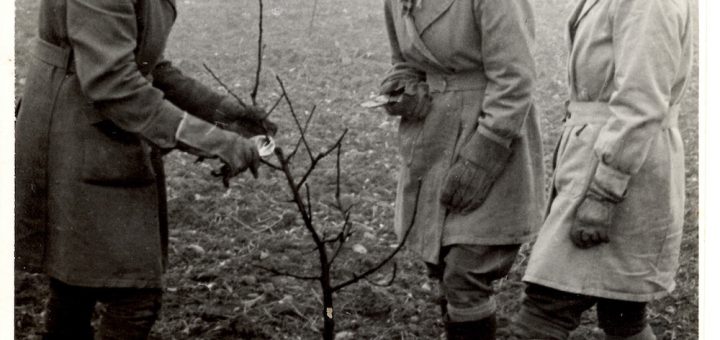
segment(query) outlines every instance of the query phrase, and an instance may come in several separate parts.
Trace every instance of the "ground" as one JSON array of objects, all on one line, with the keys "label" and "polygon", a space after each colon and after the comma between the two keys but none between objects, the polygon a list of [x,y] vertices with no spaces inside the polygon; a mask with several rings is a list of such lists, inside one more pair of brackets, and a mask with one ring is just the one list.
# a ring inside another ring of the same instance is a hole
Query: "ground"
[{"label": "ground", "polygon": [[[211,166],[179,153],[167,155],[171,247],[162,314],[152,333],[155,339],[317,339],[322,324],[319,286],[315,283],[271,275],[255,266],[273,266],[280,269],[311,272],[317,258],[279,175],[264,167],[257,181],[246,175],[233,181],[227,191],[216,178],[210,177]],[[279,95],[273,74],[283,77],[296,108],[305,116],[315,103],[319,113],[311,127],[309,143],[321,149],[344,128],[350,129],[343,155],[344,197],[356,205],[352,218],[357,229],[348,246],[359,244],[368,250],[366,254],[349,250],[336,269],[336,276],[341,278],[390,252],[398,241],[391,230],[397,164],[396,121],[379,111],[358,106],[374,91],[388,66],[389,57],[384,28],[381,1],[319,0],[314,19],[310,0],[266,0],[264,75],[258,99],[269,106]],[[166,54],[184,72],[222,90],[202,68],[203,62],[215,70],[235,91],[247,98],[254,73],[256,46],[257,2],[253,0],[177,0],[179,14]],[[439,339],[442,333],[439,309],[434,304],[435,283],[428,279],[423,265],[411,253],[403,252],[397,257],[398,277],[392,287],[382,288],[362,282],[336,296],[337,329],[345,339]],[[687,212],[677,289],[668,297],[650,304],[650,319],[659,339],[697,339],[698,276],[697,73],[682,108],[681,127],[685,143],[687,176]],[[542,114],[547,161],[558,135],[566,96],[564,22],[573,2],[562,0],[534,1],[537,19],[537,59],[538,71],[537,104]],[[45,278],[16,272],[16,335],[18,339],[34,339],[42,326],[42,305],[46,295]],[[17,91],[22,89],[30,38],[35,34],[38,0],[16,0]],[[529,251],[525,246],[508,278],[497,283],[501,327],[516,312],[523,285],[520,280]],[[334,171],[332,162],[322,163],[312,182],[317,222],[329,229],[340,222],[330,207],[332,190],[327,177]],[[297,136],[284,104],[273,115],[281,127],[278,145],[291,145]],[[601,339],[600,332],[595,326],[593,313],[588,313],[572,339]],[[377,277],[388,276],[388,269]]]}]

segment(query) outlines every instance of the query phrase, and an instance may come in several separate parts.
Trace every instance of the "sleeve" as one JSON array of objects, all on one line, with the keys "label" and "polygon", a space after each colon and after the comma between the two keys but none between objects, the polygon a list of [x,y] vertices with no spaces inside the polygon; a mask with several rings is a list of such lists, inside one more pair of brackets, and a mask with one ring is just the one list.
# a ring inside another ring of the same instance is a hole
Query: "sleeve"
[{"label": "sleeve", "polygon": [[183,110],[206,121],[213,122],[217,119],[217,110],[226,96],[220,94],[193,78],[185,75],[178,69],[172,65],[170,61],[164,59],[153,69],[153,85],[164,93],[165,98]]},{"label": "sleeve", "polygon": [[73,50],[77,76],[83,92],[101,112],[104,117],[110,120],[123,130],[139,134],[160,147],[171,148],[175,145],[175,133],[183,116],[184,112],[164,99],[162,91],[153,87],[149,80],[143,77],[137,66],[134,51],[137,45],[137,19],[133,0],[67,0],[67,17],[69,41]]},{"label": "sleeve", "polygon": [[482,106],[482,113],[479,120],[478,132],[485,137],[506,147],[510,146],[512,140],[519,137],[526,117],[533,107],[532,95],[535,76],[535,68],[532,47],[534,36],[534,18],[532,8],[528,0],[478,0],[475,5],[476,24],[481,32],[481,52],[485,75],[488,81]]},{"label": "sleeve", "polygon": [[397,36],[393,8],[394,0],[385,0],[385,4],[384,9],[386,26],[391,50],[391,62],[392,66],[386,78],[386,81],[390,79],[408,77],[422,80],[425,78],[424,73],[414,67],[403,58],[402,54]]},{"label": "sleeve", "polygon": [[612,116],[600,131],[594,150],[600,161],[593,180],[593,185],[610,198],[623,199],[630,177],[637,173],[646,159],[653,139],[661,128],[663,119],[669,114],[672,90],[675,76],[679,69],[682,56],[681,36],[682,26],[670,1],[652,0],[635,1],[629,0],[618,0],[612,11],[611,21],[615,68],[614,80],[615,90],[612,94],[609,103]]}]

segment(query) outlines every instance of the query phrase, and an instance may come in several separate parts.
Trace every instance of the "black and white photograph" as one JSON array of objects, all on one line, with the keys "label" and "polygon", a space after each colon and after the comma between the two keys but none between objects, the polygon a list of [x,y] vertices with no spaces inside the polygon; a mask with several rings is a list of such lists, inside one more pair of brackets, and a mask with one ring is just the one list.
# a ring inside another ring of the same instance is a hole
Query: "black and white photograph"
[{"label": "black and white photograph", "polygon": [[714,119],[709,103],[717,100],[717,61],[711,61],[713,0],[15,0],[3,5],[8,33],[2,40],[3,110],[2,125],[3,238],[1,338],[38,340],[311,339],[336,340],[714,340],[713,312],[719,305],[712,262],[718,214],[712,199],[720,199],[712,138]]}]

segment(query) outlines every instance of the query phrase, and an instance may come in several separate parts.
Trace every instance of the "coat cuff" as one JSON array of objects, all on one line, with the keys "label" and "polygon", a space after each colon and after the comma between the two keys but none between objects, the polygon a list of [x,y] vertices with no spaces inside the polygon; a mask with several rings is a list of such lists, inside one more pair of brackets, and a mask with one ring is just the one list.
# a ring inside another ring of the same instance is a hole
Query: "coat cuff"
[{"label": "coat cuff", "polygon": [[460,152],[460,157],[469,161],[481,168],[486,169],[493,173],[501,171],[507,163],[512,152],[510,148],[489,138],[478,131],[473,135],[468,143],[464,146]]},{"label": "coat cuff", "polygon": [[512,143],[512,139],[510,138],[503,137],[495,133],[481,124],[479,126],[478,124],[477,132],[482,135],[492,140],[508,149],[510,149],[510,147]]},{"label": "coat cuff", "polygon": [[614,202],[618,202],[623,200],[627,191],[627,187],[631,177],[632,176],[615,169],[601,161],[596,170],[590,189],[594,191],[597,194]]},{"label": "coat cuff", "polygon": [[159,110],[140,132],[140,134],[153,144],[160,148],[167,149],[171,149],[175,147],[177,143],[175,136],[176,132],[185,113],[185,112],[176,107],[167,101],[164,101]]}]

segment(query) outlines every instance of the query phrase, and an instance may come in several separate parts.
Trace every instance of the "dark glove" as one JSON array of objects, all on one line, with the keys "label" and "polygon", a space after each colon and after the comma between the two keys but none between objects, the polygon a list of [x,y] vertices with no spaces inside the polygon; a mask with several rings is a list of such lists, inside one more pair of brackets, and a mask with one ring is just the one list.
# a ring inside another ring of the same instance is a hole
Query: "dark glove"
[{"label": "dark glove", "polygon": [[466,214],[480,207],[486,198],[492,186],[504,169],[511,154],[511,150],[477,132],[476,132],[468,143],[462,149],[458,160],[451,167],[441,195],[441,203],[451,211],[462,214]]},{"label": "dark glove", "polygon": [[406,74],[399,76],[392,76],[383,81],[379,94],[387,95],[394,100],[383,106],[389,115],[400,116],[408,119],[419,120],[424,118],[430,110],[431,104],[431,97],[429,94],[429,88],[426,82],[420,80],[418,76],[414,74]]},{"label": "dark glove", "polygon": [[268,114],[265,110],[259,107],[250,105],[243,106],[234,98],[227,96],[220,103],[216,109],[213,118],[217,124],[224,129],[232,131],[242,136],[247,138],[258,135],[275,135],[278,129],[277,125],[267,118]]},{"label": "dark glove", "polygon": [[254,144],[249,140],[233,132],[224,130],[212,124],[188,114],[185,114],[176,132],[176,139],[182,149],[198,156],[208,158],[219,158],[225,163],[220,172],[227,187],[229,179],[249,169],[254,177],[257,178],[260,159],[258,152]]},{"label": "dark glove", "polygon": [[570,232],[570,237],[573,243],[578,247],[584,249],[590,248],[600,244],[609,242],[608,231],[611,225],[614,208],[617,202],[612,199],[603,196],[593,189],[593,183],[577,209],[575,217]]}]

